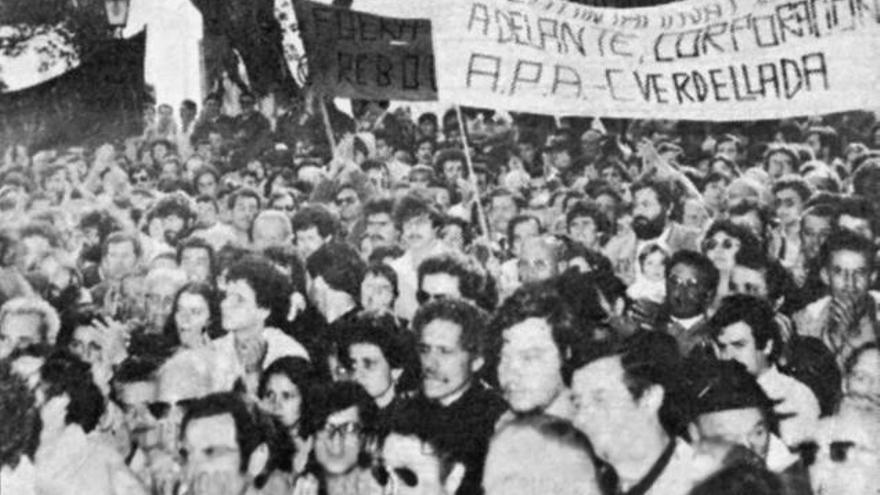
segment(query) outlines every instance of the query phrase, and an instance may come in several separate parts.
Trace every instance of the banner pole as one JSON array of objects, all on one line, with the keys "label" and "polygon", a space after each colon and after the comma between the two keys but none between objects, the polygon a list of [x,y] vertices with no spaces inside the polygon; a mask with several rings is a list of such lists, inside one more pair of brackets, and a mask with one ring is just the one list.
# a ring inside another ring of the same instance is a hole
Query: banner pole
[{"label": "banner pole", "polygon": [[478,182],[475,175],[468,141],[468,137],[461,111],[460,105],[455,104],[456,114],[464,150],[469,179],[474,192],[476,204],[478,221],[481,229],[486,240],[491,242],[491,234],[482,203]]},{"label": "banner pole", "polygon": [[326,105],[325,99],[323,95],[319,95],[320,103],[320,109],[322,114],[322,118],[330,147],[331,152],[335,152],[337,146],[334,135]]}]

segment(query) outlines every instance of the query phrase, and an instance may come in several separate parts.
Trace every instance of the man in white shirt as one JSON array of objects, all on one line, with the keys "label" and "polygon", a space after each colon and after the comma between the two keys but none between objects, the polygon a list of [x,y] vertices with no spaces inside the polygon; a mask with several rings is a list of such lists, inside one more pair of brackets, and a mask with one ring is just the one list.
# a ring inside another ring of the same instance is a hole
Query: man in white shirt
[{"label": "man in white shirt", "polygon": [[777,361],[782,349],[782,342],[778,327],[774,319],[774,312],[765,300],[753,296],[733,295],[724,299],[715,315],[709,320],[708,327],[714,340],[718,359],[739,361],[756,378],[761,387],[775,404],[774,410],[781,419],[779,428],[781,438],[791,447],[809,439],[821,411],[819,402],[815,394],[807,385],[791,376],[781,373],[777,366]]},{"label": "man in white shirt", "polygon": [[225,295],[221,303],[222,326],[229,333],[213,342],[213,346],[220,355],[219,362],[232,363],[232,376],[236,379],[243,379],[248,391],[255,394],[259,376],[263,369],[280,357],[288,356],[309,358],[308,352],[301,344],[278,329],[270,325],[284,320],[288,314],[292,289],[290,282],[268,261],[254,257],[244,259],[229,268],[226,278]]}]

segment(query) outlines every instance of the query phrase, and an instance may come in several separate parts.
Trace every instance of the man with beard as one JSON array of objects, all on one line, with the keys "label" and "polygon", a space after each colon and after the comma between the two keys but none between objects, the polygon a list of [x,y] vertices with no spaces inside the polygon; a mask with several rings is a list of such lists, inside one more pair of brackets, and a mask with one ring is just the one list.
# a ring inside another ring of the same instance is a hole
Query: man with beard
[{"label": "man with beard", "polygon": [[634,183],[630,188],[633,199],[631,230],[625,230],[610,240],[605,247],[605,254],[613,263],[616,274],[629,284],[633,282],[639,266],[637,260],[642,248],[655,242],[671,253],[685,249],[698,251],[699,231],[671,221],[669,215],[675,205],[674,197],[670,184],[657,180],[645,180]]}]

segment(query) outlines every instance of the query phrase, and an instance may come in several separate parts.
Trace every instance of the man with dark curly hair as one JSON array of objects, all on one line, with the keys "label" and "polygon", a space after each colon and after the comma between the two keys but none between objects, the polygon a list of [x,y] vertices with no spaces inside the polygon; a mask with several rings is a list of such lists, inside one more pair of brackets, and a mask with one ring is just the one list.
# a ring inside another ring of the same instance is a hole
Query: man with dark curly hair
[{"label": "man with dark curly hair", "polygon": [[292,288],[290,282],[270,262],[258,257],[246,257],[229,268],[226,276],[225,295],[221,303],[222,326],[229,333],[213,342],[223,362],[232,363],[237,378],[243,378],[248,391],[255,393],[260,372],[269,364],[280,357],[288,356],[310,358],[307,350],[298,342],[274,326],[283,322],[289,311]]}]

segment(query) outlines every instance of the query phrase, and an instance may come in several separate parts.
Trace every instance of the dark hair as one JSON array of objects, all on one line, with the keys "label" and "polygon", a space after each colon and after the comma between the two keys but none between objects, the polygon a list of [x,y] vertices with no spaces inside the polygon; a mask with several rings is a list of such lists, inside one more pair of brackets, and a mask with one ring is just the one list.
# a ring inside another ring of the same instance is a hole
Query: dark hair
[{"label": "dark hair", "polygon": [[623,381],[634,400],[639,400],[650,387],[659,386],[664,389],[664,400],[659,412],[659,418],[665,429],[671,434],[681,434],[685,429],[688,418],[686,402],[686,389],[681,378],[682,359],[676,339],[669,334],[651,331],[640,331],[626,338],[615,336],[605,341],[594,342],[592,346],[584,346],[575,354],[573,370],[577,370],[599,359],[619,356],[623,372]]},{"label": "dark hair", "polygon": [[305,264],[299,255],[295,247],[288,245],[282,246],[271,246],[264,248],[262,254],[269,261],[276,265],[280,265],[285,270],[289,271],[290,275],[289,279],[292,285],[292,291],[305,295],[307,290],[306,283],[306,269]]},{"label": "dark hair", "polygon": [[41,221],[33,221],[20,228],[18,233],[21,240],[30,237],[44,237],[52,247],[57,248],[61,245],[60,235],[56,228],[51,224]]},{"label": "dark hair", "polygon": [[257,208],[260,209],[262,204],[262,199],[258,192],[250,188],[245,187],[241,187],[235,191],[227,198],[229,210],[234,209],[237,202],[240,198],[250,198],[255,199],[257,204]]},{"label": "dark hair", "polygon": [[[310,413],[310,405],[312,401],[312,392],[318,382],[318,378],[312,365],[307,359],[300,357],[285,356],[277,359],[268,365],[261,374],[256,397],[264,398],[267,392],[268,383],[271,377],[281,375],[287,378],[298,390],[303,399],[300,406],[300,425],[307,424]],[[298,433],[305,438],[305,433],[301,428]]]},{"label": "dark hair", "polygon": [[180,432],[181,438],[185,438],[187,428],[192,421],[228,414],[233,418],[236,430],[236,439],[241,455],[240,471],[244,472],[255,449],[265,440],[260,430],[258,423],[243,400],[236,394],[231,392],[216,393],[194,399],[189,403],[182,421]]},{"label": "dark hair", "polygon": [[576,317],[571,305],[556,288],[553,280],[523,285],[503,302],[489,325],[489,349],[493,359],[500,359],[503,343],[504,332],[519,323],[531,318],[544,319],[551,330],[551,336],[558,351],[562,365],[560,372],[566,384],[570,384],[571,376],[573,372],[571,359],[578,345],[583,342],[584,326]]},{"label": "dark hair", "polygon": [[754,255],[744,252],[738,252],[735,256],[735,264],[761,273],[765,280],[767,287],[769,302],[774,303],[783,298],[786,302],[790,301],[791,297],[797,292],[797,287],[791,274],[779,261],[771,258],[765,254]]},{"label": "dark hair", "polygon": [[348,293],[354,300],[359,300],[360,288],[364,278],[366,266],[356,250],[349,245],[337,242],[331,242],[323,245],[308,257],[306,266],[310,276],[315,279],[321,276],[331,289]]},{"label": "dark hair", "polygon": [[188,250],[199,249],[206,251],[209,256],[209,272],[212,282],[216,274],[216,259],[214,247],[202,237],[194,236],[190,236],[185,239],[178,245],[176,255],[176,261],[178,265],[180,265],[184,251]]},{"label": "dark hair", "polygon": [[715,473],[690,491],[690,495],[777,495],[783,493],[783,484],[777,475],[763,467],[757,466],[750,463],[740,462]]},{"label": "dark hair", "polygon": [[876,351],[880,351],[880,347],[877,342],[869,342],[860,346],[851,352],[851,353],[844,363],[844,370],[847,375],[850,374],[858,363],[861,357],[866,353],[872,350]]},{"label": "dark hair", "polygon": [[729,217],[746,215],[754,211],[758,217],[762,224],[762,235],[764,235],[768,226],[772,224],[773,218],[773,213],[766,207],[754,199],[752,198],[745,198],[731,207],[729,211]]},{"label": "dark hair", "polygon": [[367,219],[371,216],[379,214],[387,214],[393,218],[394,202],[392,198],[384,197],[373,197],[363,204],[363,218]]},{"label": "dark hair", "polygon": [[398,408],[383,427],[381,434],[381,445],[392,434],[407,437],[414,437],[425,447],[423,451],[437,458],[439,465],[439,476],[441,481],[445,481],[457,462],[461,460],[455,457],[461,447],[455,443],[458,437],[443,434],[448,427],[440,422],[442,415],[429,415],[421,414],[417,408]]},{"label": "dark hair", "polygon": [[36,405],[34,396],[23,379],[13,372],[8,362],[0,362],[0,467],[8,467],[15,469],[23,456],[33,460],[39,441],[41,425],[39,410]]},{"label": "dark hair", "polygon": [[396,259],[404,254],[403,248],[397,245],[390,245],[388,246],[380,246],[375,248],[370,254],[368,259],[369,263],[383,262],[384,259],[388,257]]},{"label": "dark hair", "polygon": [[765,152],[764,152],[762,161],[765,169],[768,167],[770,157],[775,154],[784,154],[790,159],[792,167],[792,173],[798,173],[800,166],[800,160],[797,154],[789,145],[780,144],[769,146]]},{"label": "dark hair", "polygon": [[775,183],[772,188],[772,192],[776,194],[783,190],[790,189],[794,191],[800,198],[802,202],[806,203],[813,194],[813,190],[811,186],[806,180],[799,176],[784,176]]},{"label": "dark hair", "polygon": [[703,275],[707,280],[708,287],[712,290],[716,289],[720,280],[720,273],[711,260],[703,254],[698,252],[687,250],[679,250],[674,253],[667,259],[666,266],[666,272],[668,275],[675,266],[681,264],[689,266],[695,269]]},{"label": "dark hair", "polygon": [[610,232],[611,228],[607,216],[603,214],[595,203],[584,200],[580,200],[571,205],[566,214],[566,228],[569,229],[571,224],[576,218],[585,217],[592,219],[596,227],[597,232],[601,234],[606,234]]},{"label": "dark hair", "polygon": [[66,424],[79,424],[86,433],[91,432],[97,425],[105,409],[105,403],[101,391],[94,382],[90,365],[80,359],[69,351],[61,349],[57,351],[50,356],[43,365],[40,372],[41,381],[47,399],[66,394],[69,399],[65,420]]},{"label": "dark hair", "polygon": [[819,258],[820,266],[827,267],[830,265],[833,255],[840,251],[850,251],[862,254],[865,259],[868,269],[873,272],[875,261],[874,260],[876,249],[872,241],[854,233],[844,230],[838,230],[834,235],[829,237],[824,243],[821,248]]},{"label": "dark hair", "polygon": [[109,250],[109,246],[112,244],[130,243],[132,245],[136,258],[140,259],[142,255],[142,247],[137,235],[129,232],[120,231],[116,231],[109,234],[103,242],[102,255],[102,260],[106,257]]},{"label": "dark hair", "polygon": [[727,327],[736,323],[743,323],[750,328],[757,349],[764,349],[770,342],[772,346],[769,358],[770,362],[775,362],[782,350],[782,340],[773,309],[768,302],[761,298],[749,295],[735,294],[724,298],[715,314],[709,319],[707,326],[713,339],[718,339],[722,331]]},{"label": "dark hair", "polygon": [[428,216],[431,220],[432,224],[435,228],[439,228],[442,220],[442,218],[438,211],[425,199],[418,195],[414,194],[407,194],[396,203],[394,210],[394,220],[399,230],[402,229],[403,225],[413,218],[424,216]]},{"label": "dark hair", "polygon": [[444,215],[442,218],[442,228],[452,225],[459,227],[462,233],[463,246],[466,248],[470,246],[473,240],[474,233],[471,224],[463,218],[453,215]]},{"label": "dark hair", "polygon": [[427,258],[419,264],[417,276],[418,288],[421,289],[425,277],[434,274],[445,274],[457,278],[461,297],[475,302],[480,299],[483,282],[482,275],[470,266],[467,259],[453,253],[444,253]]},{"label": "dark hair", "polygon": [[829,219],[833,226],[837,216],[837,212],[836,205],[825,203],[820,203],[816,204],[813,204],[807,207],[801,214],[801,227],[803,227],[803,221],[805,217],[812,216]]},{"label": "dark hair", "polygon": [[686,374],[691,398],[693,419],[697,420],[700,415],[729,410],[751,408],[757,408],[771,429],[775,428],[774,404],[760,385],[755,377],[748,372],[744,365],[736,361],[696,360],[691,363]]},{"label": "dark hair", "polygon": [[854,195],[840,197],[837,206],[838,219],[841,215],[845,215],[867,220],[871,223],[873,232],[873,222],[875,218],[875,213],[873,206],[869,200],[861,196]]},{"label": "dark hair", "polygon": [[159,360],[145,358],[132,356],[122,361],[113,373],[113,384],[128,384],[132,383],[153,381],[161,364]]},{"label": "dark hair", "polygon": [[709,240],[717,233],[723,233],[731,237],[740,241],[740,246],[738,251],[749,257],[760,256],[763,252],[761,241],[747,228],[737,224],[729,220],[724,219],[714,221],[709,227],[704,235],[704,239]]},{"label": "dark hair", "polygon": [[204,330],[211,339],[215,339],[220,337],[226,333],[222,328],[220,308],[220,297],[211,285],[203,282],[189,282],[180,289],[175,295],[170,315],[166,322],[163,332],[169,342],[179,346],[181,343],[179,332],[175,320],[175,316],[178,310],[180,298],[184,294],[192,294],[201,296],[204,299],[209,310],[209,319]]},{"label": "dark hair", "polygon": [[238,261],[229,268],[226,275],[226,280],[230,282],[241,280],[245,281],[255,293],[257,307],[270,310],[270,315],[266,321],[266,326],[278,326],[286,320],[290,304],[289,297],[292,292],[291,282],[265,258],[249,255]]},{"label": "dark hair", "polygon": [[417,311],[412,322],[412,327],[415,333],[420,337],[425,327],[436,320],[442,320],[458,325],[461,329],[459,339],[462,348],[468,352],[480,356],[484,356],[486,344],[485,339],[485,329],[488,318],[485,312],[470,302],[459,299],[442,298],[433,300],[422,306]]},{"label": "dark hair", "polygon": [[434,169],[437,176],[444,177],[444,172],[443,168],[446,162],[455,161],[459,161],[463,164],[462,171],[462,176],[467,179],[468,175],[468,169],[466,165],[466,156],[462,150],[455,148],[448,148],[440,151],[434,158]]},{"label": "dark hair", "polygon": [[380,261],[371,261],[364,272],[364,279],[369,275],[371,275],[385,278],[391,284],[394,297],[396,299],[399,294],[398,279],[397,274],[392,267]]},{"label": "dark hair", "polygon": [[671,185],[665,181],[657,180],[643,179],[635,182],[629,187],[633,198],[639,190],[650,189],[654,191],[658,200],[658,201],[663,209],[667,209],[675,204]]},{"label": "dark hair", "polygon": [[328,418],[333,414],[352,407],[357,408],[362,430],[369,435],[375,433],[378,425],[378,407],[373,399],[360,384],[352,381],[342,381],[321,384],[315,387],[311,400],[311,413],[305,428],[305,436],[315,434],[325,426]]},{"label": "dark hair", "polygon": [[533,221],[537,224],[539,233],[543,230],[542,227],[541,222],[535,215],[529,214],[518,214],[509,220],[507,227],[507,238],[511,243],[514,237],[514,232],[517,226],[528,222]]},{"label": "dark hair", "polygon": [[292,217],[292,225],[294,233],[315,228],[321,237],[325,238],[336,233],[338,229],[337,222],[332,213],[323,206],[314,204],[302,208]]}]

